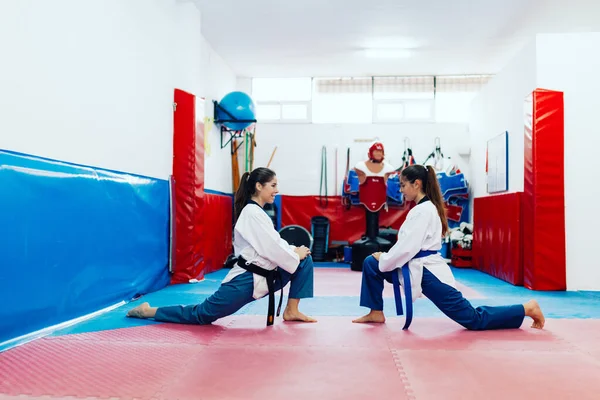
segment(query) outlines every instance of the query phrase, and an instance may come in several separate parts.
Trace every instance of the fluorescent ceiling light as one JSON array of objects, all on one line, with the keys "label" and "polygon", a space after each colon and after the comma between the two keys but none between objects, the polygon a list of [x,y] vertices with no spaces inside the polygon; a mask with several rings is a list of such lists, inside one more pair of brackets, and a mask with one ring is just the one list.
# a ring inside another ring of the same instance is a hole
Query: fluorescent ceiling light
[{"label": "fluorescent ceiling light", "polygon": [[364,55],[369,58],[378,58],[391,59],[408,58],[412,56],[412,51],[405,49],[364,49]]},{"label": "fluorescent ceiling light", "polygon": [[388,36],[386,37],[380,37],[370,38],[365,40],[361,42],[361,47],[371,49],[413,49],[417,48],[422,47],[423,43],[413,38],[408,37]]}]

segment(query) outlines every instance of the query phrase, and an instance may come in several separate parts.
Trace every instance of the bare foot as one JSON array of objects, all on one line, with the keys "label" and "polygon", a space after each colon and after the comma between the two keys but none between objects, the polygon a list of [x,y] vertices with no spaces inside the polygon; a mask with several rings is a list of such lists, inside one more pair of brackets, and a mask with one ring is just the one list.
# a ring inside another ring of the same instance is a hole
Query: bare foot
[{"label": "bare foot", "polygon": [[530,317],[533,319],[533,323],[530,327],[537,329],[543,329],[545,322],[545,318],[541,309],[537,301],[535,300],[531,300],[524,304],[525,311],[525,315]]},{"label": "bare foot", "polygon": [[149,316],[151,308],[148,302],[145,302],[140,305],[132,309],[127,313],[127,317],[136,318],[142,318],[142,319],[151,317]]},{"label": "bare foot", "polygon": [[317,322],[317,320],[307,316],[299,311],[293,311],[285,309],[287,310],[284,311],[283,318],[286,321],[312,322]]},{"label": "bare foot", "polygon": [[383,311],[371,310],[372,311],[368,314],[352,321],[354,323],[385,323],[385,317]]}]

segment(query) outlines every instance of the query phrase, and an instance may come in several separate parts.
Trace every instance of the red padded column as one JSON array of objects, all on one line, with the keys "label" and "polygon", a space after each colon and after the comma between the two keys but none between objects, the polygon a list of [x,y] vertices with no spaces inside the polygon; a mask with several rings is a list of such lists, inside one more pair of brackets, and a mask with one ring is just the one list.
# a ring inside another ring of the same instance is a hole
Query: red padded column
[{"label": "red padded column", "polygon": [[204,129],[202,121],[196,121],[196,96],[176,88],[174,95],[176,105],[174,113],[174,144],[173,173],[175,200],[174,208],[175,212],[175,235],[172,283],[183,283],[195,278],[203,277],[204,261],[203,247],[204,243],[204,226],[203,222],[204,198]]},{"label": "red padded column", "polygon": [[564,199],[564,105],[562,92],[537,89],[525,99],[524,178],[523,212],[524,266],[524,284],[527,288],[535,290],[566,290],[565,204]]}]

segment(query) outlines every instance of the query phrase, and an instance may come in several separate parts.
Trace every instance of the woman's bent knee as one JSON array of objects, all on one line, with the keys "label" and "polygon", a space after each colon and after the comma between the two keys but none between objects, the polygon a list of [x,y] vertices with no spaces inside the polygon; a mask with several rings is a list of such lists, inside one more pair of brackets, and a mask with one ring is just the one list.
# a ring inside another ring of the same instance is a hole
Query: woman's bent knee
[{"label": "woman's bent knee", "polygon": [[371,255],[367,257],[366,257],[363,263],[363,271],[369,272],[373,272],[377,270],[378,270],[378,261]]},{"label": "woman's bent knee", "polygon": [[299,263],[302,268],[314,268],[312,256],[310,255],[309,255]]}]

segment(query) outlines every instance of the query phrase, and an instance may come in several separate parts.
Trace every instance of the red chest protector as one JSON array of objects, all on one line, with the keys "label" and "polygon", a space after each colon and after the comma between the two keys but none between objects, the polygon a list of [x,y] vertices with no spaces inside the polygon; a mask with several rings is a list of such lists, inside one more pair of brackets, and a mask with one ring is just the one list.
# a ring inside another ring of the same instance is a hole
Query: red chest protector
[{"label": "red chest protector", "polygon": [[385,206],[387,199],[387,189],[384,177],[368,176],[363,184],[360,185],[359,190],[359,202],[371,212],[376,212]]}]

